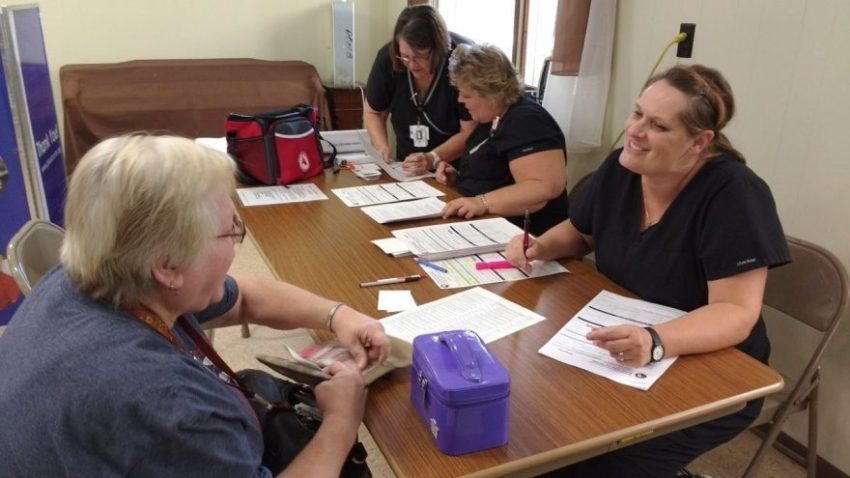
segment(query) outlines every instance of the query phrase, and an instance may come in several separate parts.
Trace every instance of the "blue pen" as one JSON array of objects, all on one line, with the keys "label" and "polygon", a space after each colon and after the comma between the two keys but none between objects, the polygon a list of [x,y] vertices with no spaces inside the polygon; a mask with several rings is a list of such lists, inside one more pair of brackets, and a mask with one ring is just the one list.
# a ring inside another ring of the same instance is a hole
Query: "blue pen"
[{"label": "blue pen", "polygon": [[424,266],[438,271],[444,273],[448,273],[447,269],[436,264],[425,260],[424,259],[416,258],[416,262]]}]

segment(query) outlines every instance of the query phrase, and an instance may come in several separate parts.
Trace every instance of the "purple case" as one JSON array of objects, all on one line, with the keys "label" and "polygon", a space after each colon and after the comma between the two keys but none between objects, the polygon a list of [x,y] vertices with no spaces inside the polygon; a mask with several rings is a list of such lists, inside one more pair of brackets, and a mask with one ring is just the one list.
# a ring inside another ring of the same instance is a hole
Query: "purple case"
[{"label": "purple case", "polygon": [[508,440],[508,421],[510,378],[507,371],[489,351],[475,332],[464,330],[427,334],[416,337],[413,342],[413,360],[411,370],[411,401],[434,438],[440,451],[449,455],[459,455],[504,445]]}]

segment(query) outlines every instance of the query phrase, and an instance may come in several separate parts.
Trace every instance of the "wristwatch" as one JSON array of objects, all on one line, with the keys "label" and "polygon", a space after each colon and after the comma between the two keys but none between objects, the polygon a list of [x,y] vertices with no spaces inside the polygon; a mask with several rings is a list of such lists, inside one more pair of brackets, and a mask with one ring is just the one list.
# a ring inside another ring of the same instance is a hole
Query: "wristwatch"
[{"label": "wristwatch", "polygon": [[665,355],[665,349],[660,337],[658,333],[651,327],[644,327],[649,333],[651,337],[652,341],[650,352],[651,352],[650,359],[650,363],[657,362],[663,359]]}]

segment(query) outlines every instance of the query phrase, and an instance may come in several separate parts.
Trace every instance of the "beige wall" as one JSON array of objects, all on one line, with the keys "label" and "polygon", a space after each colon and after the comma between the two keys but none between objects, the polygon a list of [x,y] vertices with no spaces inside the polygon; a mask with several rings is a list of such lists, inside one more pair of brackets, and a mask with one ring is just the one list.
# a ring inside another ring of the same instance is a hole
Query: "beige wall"
[{"label": "beige wall", "polygon": [[[827,246],[850,267],[850,222],[846,211],[850,198],[850,161],[845,134],[850,123],[850,57],[845,50],[850,43],[850,1],[840,0],[620,0],[614,70],[604,144],[608,144],[619,131],[639,89],[662,47],[671,40],[681,22],[697,23],[693,60],[717,67],[727,75],[738,97],[738,112],[727,132],[749,159],[749,165],[771,185],[787,232]],[[330,0],[147,0],[139,3],[122,0],[41,0],[41,12],[57,100],[58,68],[65,64],[125,61],[130,59],[242,57],[303,60],[314,64],[327,85],[332,77]],[[843,355],[850,345],[850,326],[844,325],[825,358],[821,432],[821,454],[846,472],[850,472],[850,456],[844,452],[850,440],[850,411],[842,405],[850,402],[850,365]],[[356,0],[356,78],[364,83],[376,51],[389,37],[395,19],[405,0]],[[774,357],[779,368],[794,368],[800,347],[811,345],[812,339],[791,329],[773,325]],[[571,181],[598,164],[603,152],[570,158]],[[805,421],[798,417],[786,429],[805,443]],[[674,63],[672,52],[663,60],[662,67]],[[33,3],[7,0],[6,4]]]},{"label": "beige wall", "polygon": [[[771,185],[786,232],[830,248],[850,269],[850,159],[848,133],[850,126],[850,28],[850,2],[845,0],[619,0],[613,76],[605,144],[613,140],[632,107],[634,99],[662,48],[674,37],[683,21],[697,23],[693,59],[679,61],[703,63],[718,68],[726,75],[736,93],[737,113],[728,128],[729,137],[747,157],[749,166]],[[850,346],[850,324],[844,323],[826,354],[823,370],[824,382],[821,395],[820,455],[850,474],[850,456],[846,452],[850,437],[850,365],[846,352]],[[801,349],[811,350],[814,339],[796,328],[769,323],[774,350],[772,363],[781,370],[800,370]],[[785,430],[805,444],[805,417],[794,417]],[[571,158],[573,169],[589,169],[601,160],[602,154]],[[662,68],[675,63],[675,47],[662,62]]]}]

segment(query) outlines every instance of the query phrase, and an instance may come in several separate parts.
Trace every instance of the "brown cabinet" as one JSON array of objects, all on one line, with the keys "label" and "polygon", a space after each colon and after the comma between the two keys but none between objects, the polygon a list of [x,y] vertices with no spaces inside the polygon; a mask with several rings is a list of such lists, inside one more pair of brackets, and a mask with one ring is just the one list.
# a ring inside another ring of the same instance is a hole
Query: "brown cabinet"
[{"label": "brown cabinet", "polygon": [[337,88],[327,87],[329,105],[331,114],[331,122],[333,130],[359,129],[363,127],[363,102],[360,88]]}]

